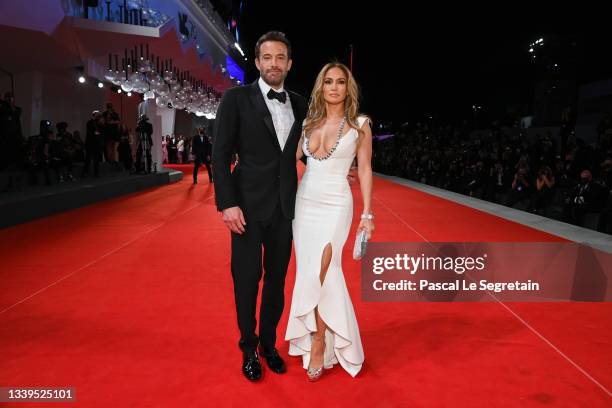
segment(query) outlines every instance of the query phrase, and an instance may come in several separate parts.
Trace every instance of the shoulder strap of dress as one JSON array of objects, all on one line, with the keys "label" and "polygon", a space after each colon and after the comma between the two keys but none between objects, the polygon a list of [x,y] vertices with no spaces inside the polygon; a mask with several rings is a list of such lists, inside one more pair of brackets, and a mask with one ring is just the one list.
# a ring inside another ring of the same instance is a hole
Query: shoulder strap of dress
[{"label": "shoulder strap of dress", "polygon": [[357,119],[358,124],[359,128],[361,128],[367,119],[367,117],[363,115],[360,115]]},{"label": "shoulder strap of dress", "polygon": [[302,122],[301,129],[302,129],[301,133],[301,137],[304,137],[305,135],[305,128],[306,120],[305,118]]}]

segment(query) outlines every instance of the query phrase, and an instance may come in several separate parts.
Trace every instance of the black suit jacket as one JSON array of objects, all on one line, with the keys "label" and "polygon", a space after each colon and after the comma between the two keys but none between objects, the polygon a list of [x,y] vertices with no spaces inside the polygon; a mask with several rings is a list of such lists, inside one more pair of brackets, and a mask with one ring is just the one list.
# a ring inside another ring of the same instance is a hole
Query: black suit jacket
[{"label": "black suit jacket", "polygon": [[[257,81],[249,85],[230,89],[225,92],[218,109],[215,124],[212,161],[216,203],[218,211],[238,205],[247,216],[260,221],[272,215],[279,196],[283,213],[289,219],[293,219],[297,184],[297,173],[295,155],[307,109],[307,102],[305,98],[288,90],[295,121],[289,133],[284,149],[281,150],[275,131],[272,119]],[[235,150],[239,156],[239,163],[230,174],[231,155]]]},{"label": "black suit jacket", "polygon": [[211,155],[212,149],[211,144],[206,136],[202,136],[201,139],[199,133],[193,137],[192,142],[192,152],[197,158],[201,160],[205,160],[207,156]]}]

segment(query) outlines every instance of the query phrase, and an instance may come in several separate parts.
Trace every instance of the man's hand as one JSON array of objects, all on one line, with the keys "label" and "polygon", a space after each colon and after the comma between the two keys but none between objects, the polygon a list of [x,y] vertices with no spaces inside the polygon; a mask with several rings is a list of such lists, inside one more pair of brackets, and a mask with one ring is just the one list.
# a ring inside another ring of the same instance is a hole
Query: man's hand
[{"label": "man's hand", "polygon": [[351,167],[347,176],[347,179],[350,185],[352,185],[356,182],[358,178],[357,172],[357,168],[358,167],[354,166],[352,167]]},{"label": "man's hand", "polygon": [[223,221],[230,230],[235,233],[240,235],[245,232],[244,226],[246,223],[242,210],[237,206],[223,209]]}]

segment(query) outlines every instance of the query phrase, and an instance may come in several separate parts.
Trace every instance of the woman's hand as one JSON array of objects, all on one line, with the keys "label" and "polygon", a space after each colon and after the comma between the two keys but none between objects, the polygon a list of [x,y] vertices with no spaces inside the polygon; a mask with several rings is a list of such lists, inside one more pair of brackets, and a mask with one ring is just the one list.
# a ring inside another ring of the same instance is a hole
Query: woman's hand
[{"label": "woman's hand", "polygon": [[362,219],[358,227],[358,233],[361,229],[366,231],[368,240],[370,239],[375,228],[373,220],[369,219]]}]

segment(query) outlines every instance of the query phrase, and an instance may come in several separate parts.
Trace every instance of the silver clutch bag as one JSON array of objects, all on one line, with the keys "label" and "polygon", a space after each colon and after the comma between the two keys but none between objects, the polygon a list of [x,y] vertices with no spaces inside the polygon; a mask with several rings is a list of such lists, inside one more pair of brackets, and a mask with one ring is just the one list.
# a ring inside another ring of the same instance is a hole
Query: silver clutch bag
[{"label": "silver clutch bag", "polygon": [[353,252],[353,259],[358,260],[362,258],[365,255],[368,241],[367,237],[367,233],[365,230],[361,230],[357,235],[355,241]]}]

